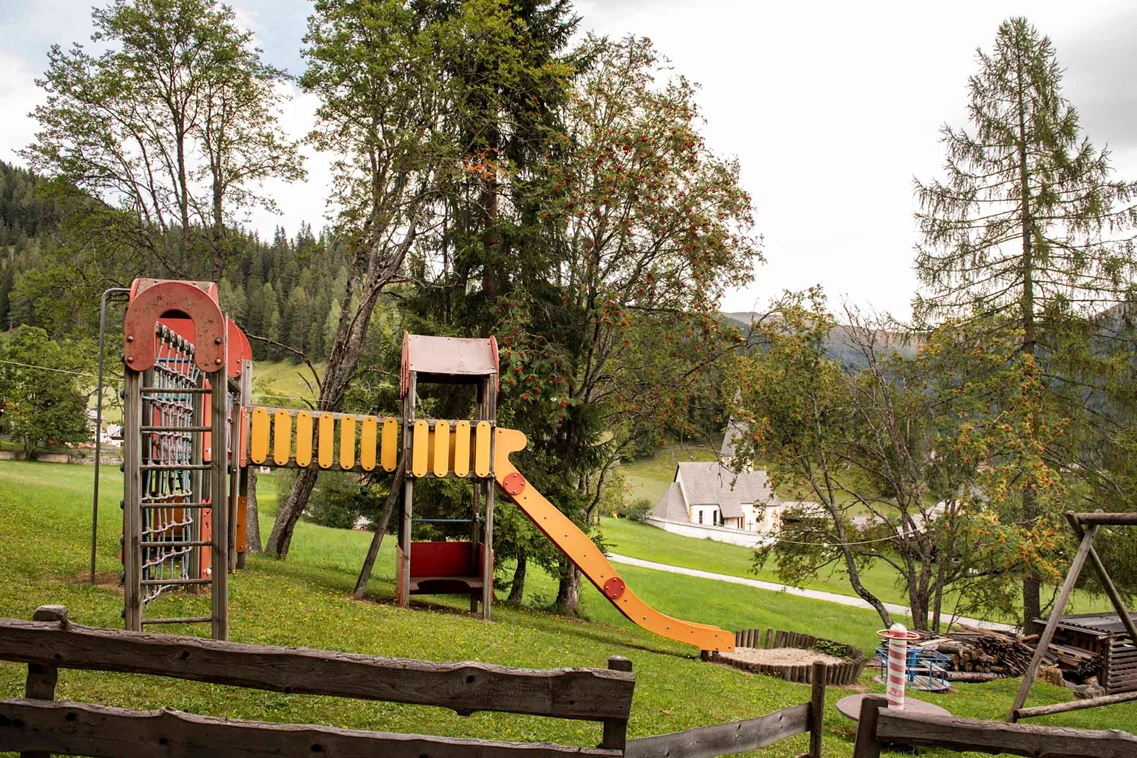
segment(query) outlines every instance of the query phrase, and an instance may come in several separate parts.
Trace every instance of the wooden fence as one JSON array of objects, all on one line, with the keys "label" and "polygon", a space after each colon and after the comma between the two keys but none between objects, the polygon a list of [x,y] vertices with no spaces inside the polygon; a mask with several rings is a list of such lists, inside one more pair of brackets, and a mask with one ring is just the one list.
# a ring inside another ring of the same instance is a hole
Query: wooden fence
[{"label": "wooden fence", "polygon": [[[610,657],[608,669],[521,669],[478,663],[437,663],[408,659],[382,658],[320,650],[262,646],[171,635],[91,628],[70,623],[65,606],[42,606],[30,621],[0,619],[0,659],[28,664],[26,697],[0,700],[0,751],[18,751],[30,758],[53,754],[167,758],[172,755],[253,756],[319,753],[384,755],[394,758],[553,758],[557,756],[669,756],[673,758],[705,758],[752,750],[798,734],[810,733],[810,758],[820,758],[825,679],[822,664],[814,678],[811,701],[758,718],[629,741],[626,736],[635,684],[628,658]],[[56,682],[60,668],[140,674],[289,693],[323,695],[443,707],[466,716],[480,710],[602,722],[603,738],[599,748],[465,739],[214,718],[169,710],[143,711],[55,700]]]},{"label": "wooden fence", "polygon": [[1027,756],[1031,758],[1130,758],[1137,755],[1137,736],[1117,730],[1099,731],[992,722],[944,716],[930,716],[888,709],[885,697],[868,697],[863,700],[853,758],[879,758],[883,746],[890,744],[927,746],[959,752],[972,751]]},{"label": "wooden fence", "polygon": [[[568,755],[618,756],[623,753],[635,682],[626,658],[610,658],[609,669],[520,669],[477,663],[436,663],[407,659],[381,658],[319,650],[269,647],[170,635],[90,628],[70,624],[64,606],[44,606],[37,610],[33,621],[0,619],[0,659],[28,664],[26,698],[0,700],[0,751],[20,751],[36,758],[50,754],[120,756],[218,755],[227,756],[337,752],[391,756],[457,758],[496,756],[546,757]],[[173,711],[137,711],[83,703],[53,702],[59,668],[125,672],[282,692],[325,695],[445,707],[463,715],[486,710],[601,722],[604,726],[603,743],[596,749],[544,744],[473,740],[210,718]]]}]

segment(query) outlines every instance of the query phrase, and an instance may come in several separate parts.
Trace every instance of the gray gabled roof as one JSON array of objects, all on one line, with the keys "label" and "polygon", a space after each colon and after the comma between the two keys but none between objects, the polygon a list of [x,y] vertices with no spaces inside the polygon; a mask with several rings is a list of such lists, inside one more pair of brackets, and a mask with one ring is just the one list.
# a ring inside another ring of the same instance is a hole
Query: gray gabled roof
[{"label": "gray gabled roof", "polygon": [[690,518],[689,512],[683,500],[682,493],[678,483],[673,482],[663,494],[653,509],[652,516],[656,518],[683,523],[689,522]]},{"label": "gray gabled roof", "polygon": [[685,504],[690,505],[713,504],[718,505],[723,518],[743,518],[742,504],[756,504],[761,505],[777,501],[765,471],[744,471],[737,474],[717,461],[711,462],[683,462],[678,464],[675,481],[680,486]]}]

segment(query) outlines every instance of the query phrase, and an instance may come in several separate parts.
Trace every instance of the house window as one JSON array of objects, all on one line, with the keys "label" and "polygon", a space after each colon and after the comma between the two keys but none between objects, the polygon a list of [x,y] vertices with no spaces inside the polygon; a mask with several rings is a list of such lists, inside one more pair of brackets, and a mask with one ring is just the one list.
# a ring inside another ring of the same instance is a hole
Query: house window
[{"label": "house window", "polygon": [[702,510],[699,510],[698,515],[698,523],[702,524],[703,522],[703,515],[704,515]]}]

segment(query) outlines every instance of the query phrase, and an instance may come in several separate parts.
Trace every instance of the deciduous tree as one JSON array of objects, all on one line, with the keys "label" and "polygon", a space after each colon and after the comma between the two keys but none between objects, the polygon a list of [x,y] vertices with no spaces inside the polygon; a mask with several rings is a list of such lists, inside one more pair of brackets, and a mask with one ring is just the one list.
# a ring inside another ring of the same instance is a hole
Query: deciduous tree
[{"label": "deciduous tree", "polygon": [[[299,82],[304,90],[320,97],[317,126],[311,137],[318,149],[335,155],[333,204],[337,211],[335,233],[337,243],[349,250],[351,263],[340,301],[342,310],[329,340],[327,368],[320,382],[318,410],[338,410],[362,354],[368,328],[384,288],[403,274],[404,260],[420,235],[432,227],[438,188],[445,172],[455,167],[457,155],[443,133],[446,82],[440,76],[436,40],[440,29],[427,7],[390,0],[319,0],[309,21],[305,53],[309,66]],[[307,503],[317,477],[316,469],[304,469],[298,473],[289,495],[283,501],[265,547],[268,552],[286,556],[295,524]]]},{"label": "deciduous tree", "polygon": [[[888,324],[847,310],[848,324],[837,327],[818,291],[787,296],[753,331],[754,355],[740,358],[733,373],[734,415],[750,432],[740,439],[734,464],[766,466],[774,482],[814,504],[784,514],[781,529],[757,555],[759,564],[774,556],[780,577],[795,585],[833,566],[848,577],[853,590],[876,609],[886,627],[893,621],[880,596],[863,581],[862,572],[871,564],[892,570],[906,594],[917,629],[938,624],[945,592],[954,593],[958,607],[985,613],[1002,606],[1008,581],[1031,571],[1054,579],[1057,570],[1046,560],[1062,537],[1053,520],[1021,525],[1005,517],[1017,508],[1024,489],[1049,505],[1061,488],[1039,453],[1056,431],[1037,427],[1036,378],[1018,357],[1016,336],[992,341],[986,333],[951,322],[922,337],[916,355],[906,358]],[[831,335],[838,327],[858,360],[844,364],[828,353]]]},{"label": "deciduous tree", "polygon": [[82,232],[108,248],[162,261],[171,275],[185,277],[197,272],[217,282],[231,253],[230,230],[252,207],[274,208],[273,200],[259,188],[269,178],[297,179],[304,175],[296,145],[285,137],[276,119],[284,73],[262,61],[251,32],[239,28],[231,7],[212,0],[120,0],[93,11],[94,43],[106,50],[95,56],[78,44],[66,51],[57,44],[50,50],[48,70],[38,82],[48,97],[32,114],[40,126],[34,143],[22,153],[35,170],[58,180],[57,187],[81,208]]},{"label": "deciduous tree", "polygon": [[27,454],[42,442],[63,443],[77,443],[89,440],[91,433],[88,427],[87,396],[80,383],[82,374],[90,369],[92,346],[86,342],[53,342],[45,331],[36,327],[22,326],[4,337],[0,345],[0,406],[3,410],[2,420],[5,431],[14,438],[22,440]]}]

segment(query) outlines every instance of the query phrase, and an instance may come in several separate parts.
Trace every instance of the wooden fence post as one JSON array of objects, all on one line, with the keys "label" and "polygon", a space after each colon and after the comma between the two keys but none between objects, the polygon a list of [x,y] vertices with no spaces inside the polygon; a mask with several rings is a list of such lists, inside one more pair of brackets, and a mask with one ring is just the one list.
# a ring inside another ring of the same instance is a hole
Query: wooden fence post
[{"label": "wooden fence post", "polygon": [[879,710],[887,707],[887,698],[877,695],[870,695],[863,698],[862,702],[855,745],[854,746],[853,758],[879,758],[883,744],[877,739],[877,726]]},{"label": "wooden fence post", "polygon": [[810,742],[809,753],[809,758],[821,758],[825,695],[827,679],[827,665],[822,662],[813,662],[811,676]]},{"label": "wooden fence post", "polygon": [[[29,664],[27,673],[25,697],[29,699],[54,701],[58,676],[58,667],[41,664]],[[57,605],[46,605],[38,607],[33,615],[33,621],[51,621],[58,622],[61,627],[66,627],[68,622],[68,610],[65,606]],[[22,758],[49,758],[50,754],[39,751],[26,751],[20,754]]]},{"label": "wooden fence post", "polygon": [[[603,739],[600,748],[625,751],[627,742],[627,727],[628,719],[609,719],[604,721]],[[608,660],[608,668],[611,670],[632,672],[632,660],[622,656],[611,656]]]}]

